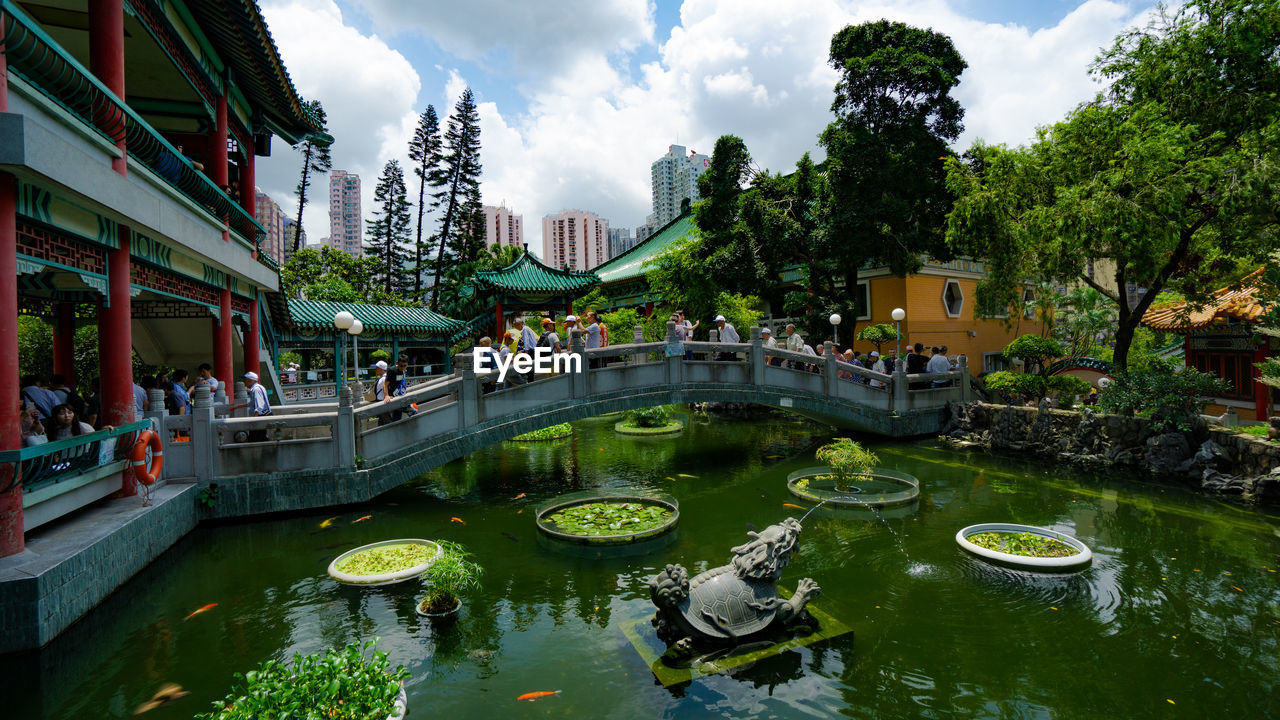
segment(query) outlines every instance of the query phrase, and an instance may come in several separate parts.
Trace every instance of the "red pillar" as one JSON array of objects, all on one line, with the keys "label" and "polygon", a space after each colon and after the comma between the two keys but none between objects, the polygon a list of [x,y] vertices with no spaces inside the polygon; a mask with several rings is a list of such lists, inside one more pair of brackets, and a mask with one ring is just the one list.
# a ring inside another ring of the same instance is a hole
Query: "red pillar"
[{"label": "red pillar", "polygon": [[234,373],[232,343],[232,318],[229,282],[220,292],[220,314],[214,337],[214,375],[217,380],[226,383],[226,391],[229,395],[233,393],[234,381]]},{"label": "red pillar", "polygon": [[[1269,418],[1270,402],[1270,387],[1257,381],[1261,376],[1261,370],[1255,364],[1252,376],[1254,380],[1255,420],[1265,421]],[[1254,350],[1253,364],[1266,362],[1270,342],[1268,337],[1262,335],[1260,346]]]},{"label": "red pillar", "polygon": [[242,143],[241,147],[244,160],[242,165],[240,182],[241,206],[249,215],[256,218],[256,178],[254,137],[250,134],[248,144]]},{"label": "red pillar", "polygon": [[216,98],[215,117],[215,125],[211,141],[210,172],[213,182],[221,188],[228,185],[228,158],[227,149],[228,127],[228,112],[226,95],[224,91]]},{"label": "red pillar", "polygon": [[256,290],[250,304],[250,317],[249,330],[244,342],[244,371],[260,372],[259,301]]},{"label": "red pillar", "polygon": [[[16,283],[4,282],[0,284],[0,450],[17,450],[21,448],[21,432],[18,411],[20,405],[17,332],[18,302]],[[16,214],[17,182],[12,175],[0,171],[0,277],[7,278],[17,277],[17,247]],[[19,487],[14,487],[0,496],[0,557],[16,554],[24,550],[23,490]],[[10,487],[15,465],[4,462],[0,467],[0,487]],[[0,85],[0,111],[7,110],[6,88]],[[0,52],[0,78],[6,77],[4,55]]]},{"label": "red pillar", "polygon": [[[101,409],[103,424],[117,426],[135,421],[136,408],[133,391],[130,282],[131,268],[129,229],[122,226],[120,230],[119,247],[107,250],[108,279],[108,300],[98,312]],[[136,495],[136,480],[132,472],[127,471],[122,474],[122,496]]]},{"label": "red pillar", "polygon": [[505,325],[502,304],[499,300],[496,305],[496,327],[494,340],[495,345],[502,342],[502,337]]},{"label": "red pillar", "polygon": [[[125,97],[124,13],[122,0],[89,0],[89,20],[90,70],[101,81],[122,101]],[[121,156],[112,160],[112,168],[121,175],[125,175],[127,166],[124,154],[125,141],[121,136],[117,141],[117,146],[121,151]]]},{"label": "red pillar", "polygon": [[57,309],[56,327],[53,339],[53,373],[64,375],[68,386],[75,387],[74,346],[75,322],[74,305],[69,302],[59,302]]}]

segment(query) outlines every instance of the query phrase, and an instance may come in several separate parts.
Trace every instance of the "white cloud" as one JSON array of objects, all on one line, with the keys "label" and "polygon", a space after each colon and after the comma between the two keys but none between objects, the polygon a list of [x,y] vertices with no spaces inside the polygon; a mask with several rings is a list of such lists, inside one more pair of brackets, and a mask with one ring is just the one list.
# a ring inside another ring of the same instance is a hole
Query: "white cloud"
[{"label": "white cloud", "polygon": [[[339,7],[331,0],[264,0],[261,6],[285,64],[299,93],[306,99],[319,99],[325,107],[330,132],[336,140],[332,148],[333,167],[361,175],[364,211],[367,218],[377,177],[388,159],[403,158],[416,122],[415,104],[422,85],[418,74],[408,60],[375,35],[369,37],[344,24]],[[260,160],[257,182],[291,217],[296,215],[297,203],[293,193],[301,171],[301,156],[277,140],[272,157]],[[303,223],[310,242],[315,243],[328,234],[328,179],[321,176],[310,188]]]}]

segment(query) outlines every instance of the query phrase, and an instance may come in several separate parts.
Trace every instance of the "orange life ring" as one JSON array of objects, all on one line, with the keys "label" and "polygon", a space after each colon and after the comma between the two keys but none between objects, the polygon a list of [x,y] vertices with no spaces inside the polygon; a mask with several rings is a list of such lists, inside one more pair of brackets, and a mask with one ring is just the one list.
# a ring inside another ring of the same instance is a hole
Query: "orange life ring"
[{"label": "orange life ring", "polygon": [[[150,486],[160,477],[163,463],[162,445],[159,436],[151,430],[145,430],[138,436],[131,454],[134,473],[138,481],[145,485]],[[152,459],[150,469],[146,465],[146,453],[147,449],[151,449]]]}]

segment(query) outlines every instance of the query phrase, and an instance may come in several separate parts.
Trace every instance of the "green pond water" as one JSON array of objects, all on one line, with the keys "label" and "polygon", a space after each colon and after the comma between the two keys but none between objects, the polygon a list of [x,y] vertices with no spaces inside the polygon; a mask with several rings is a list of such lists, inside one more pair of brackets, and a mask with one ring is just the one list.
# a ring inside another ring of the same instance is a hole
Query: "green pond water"
[{"label": "green pond water", "polygon": [[[654,613],[645,582],[668,562],[681,562],[694,573],[724,563],[748,530],[801,514],[784,488],[788,472],[814,464],[813,451],[831,430],[783,416],[762,420],[687,417],[683,434],[658,438],[616,437],[612,417],[576,423],[573,439],[550,443],[506,443],[483,450],[361,506],[198,529],[39,653],[0,658],[6,718],[126,718],[164,682],[178,683],[192,694],[142,717],[189,718],[229,691],[233,674],[261,663],[377,636],[394,661],[409,668],[409,717],[734,718],[756,717],[1255,718],[1280,716],[1276,687],[1280,671],[1280,519],[1176,490],[1085,475],[1049,465],[945,450],[929,442],[892,442],[865,437],[886,466],[920,479],[919,503],[889,511],[882,522],[866,511],[838,514],[821,509],[806,521],[800,550],[784,574],[784,587],[810,576],[825,590],[816,605],[854,629],[846,635],[687,683],[663,688],[621,629]],[[556,495],[594,488],[657,490],[679,499],[681,519],[678,540],[647,555],[588,560],[548,548],[535,531],[534,508]],[[466,545],[487,570],[483,592],[468,597],[457,624],[436,628],[414,615],[420,586],[361,589],[339,586],[324,573],[331,558],[357,545],[400,537],[455,540]],[[962,553],[953,539],[958,528],[986,521],[1014,521],[1070,531],[1093,548],[1093,569],[1068,577],[1027,575],[986,565]],[[522,693],[556,690],[562,694],[531,703],[515,701]],[[211,602],[218,607],[184,621],[185,616]]]}]

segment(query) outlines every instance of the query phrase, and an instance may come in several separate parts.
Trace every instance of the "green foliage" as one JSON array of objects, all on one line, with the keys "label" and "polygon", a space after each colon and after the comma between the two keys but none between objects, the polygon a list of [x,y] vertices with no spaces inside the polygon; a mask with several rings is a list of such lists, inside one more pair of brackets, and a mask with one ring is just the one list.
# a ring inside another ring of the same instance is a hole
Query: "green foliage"
[{"label": "green foliage", "polygon": [[[644,325],[646,320],[635,308],[623,308],[613,312],[600,314],[599,320],[608,327],[610,335],[610,343],[614,345],[621,344],[632,344],[634,336],[634,327],[638,325]],[[652,340],[657,341],[658,337]]]},{"label": "green foliage", "polygon": [[1045,396],[1048,388],[1046,380],[1041,375],[1026,373],[1017,373],[1006,371],[998,371],[987,374],[984,379],[986,388],[990,393],[1007,398],[1010,402],[1016,402],[1026,398],[1041,398]]},{"label": "green foliage", "polygon": [[[300,239],[303,234],[303,211],[307,202],[307,193],[313,181],[312,173],[322,174],[331,171],[332,163],[329,143],[316,140],[313,136],[309,136],[293,148],[303,155],[303,162],[300,180],[295,190],[298,201],[298,211],[293,239],[293,252],[298,252],[300,248]],[[318,100],[304,101],[304,112],[310,114],[320,122],[321,128],[327,132],[327,117],[322,105]],[[243,188],[242,192],[254,192],[255,188]]]},{"label": "green foliage", "polygon": [[630,411],[626,414],[629,423],[639,427],[647,428],[664,426],[671,422],[673,416],[667,407],[659,405]]},{"label": "green foliage", "polygon": [[418,606],[426,612],[443,612],[453,609],[459,596],[463,593],[479,590],[481,586],[480,580],[484,571],[482,567],[470,560],[471,554],[460,544],[449,541],[437,541],[441,554],[422,576],[428,583],[427,593]]},{"label": "green foliage", "polygon": [[[1111,82],[1106,92],[1075,109],[1063,122],[1041,129],[1031,147],[1014,149],[975,143],[962,160],[949,161],[948,185],[959,198],[948,218],[948,241],[957,252],[984,258],[989,271],[976,293],[980,311],[995,315],[1012,303],[1025,280],[1038,277],[1072,285],[1085,281],[1109,299],[1117,309],[1114,363],[1130,370],[1129,349],[1143,314],[1162,292],[1171,288],[1196,303],[1206,299],[1222,270],[1246,264],[1255,267],[1280,243],[1280,215],[1275,212],[1280,192],[1280,63],[1280,5],[1242,0],[1194,0],[1173,11],[1159,9],[1148,27],[1123,33],[1092,67],[1094,77]],[[1132,307],[1109,288],[1146,287],[1148,292]],[[1093,280],[1089,265],[1115,269],[1106,280]]]},{"label": "green foliage", "polygon": [[981,547],[1003,553],[1021,556],[1046,558],[1057,557],[1067,557],[1079,553],[1076,549],[1059,540],[1028,532],[985,532],[967,536],[967,540]]},{"label": "green foliage", "polygon": [[1042,376],[1046,375],[1050,359],[1061,357],[1064,353],[1064,349],[1058,341],[1054,339],[1031,334],[1025,334],[1016,338],[1007,345],[1003,352],[1003,356],[1008,359],[1021,359],[1025,364],[1028,372],[1036,371]]},{"label": "green foliage", "polygon": [[858,333],[857,339],[874,344],[878,352],[882,351],[882,347],[885,343],[894,342],[899,338],[894,324],[882,323],[863,327]]},{"label": "green foliage", "polygon": [[[1269,425],[1265,424],[1255,424],[1253,425],[1240,426],[1236,428],[1237,432],[1261,438],[1268,438]],[[1275,442],[1280,442],[1280,439],[1276,439]]]},{"label": "green foliage", "polygon": [[463,280],[469,279],[470,275],[445,277],[446,266],[453,267],[477,261],[484,246],[484,232],[480,190],[480,125],[473,93],[469,87],[464,89],[449,117],[442,141],[440,164],[427,175],[433,200],[432,206],[441,216],[437,237],[438,249],[434,264],[435,278],[430,307],[436,310],[442,301],[450,299],[457,294]]},{"label": "green foliage", "polygon": [[571,435],[573,430],[570,423],[561,423],[518,435],[512,438],[513,441],[539,441],[560,439]]},{"label": "green foliage", "polygon": [[849,438],[835,438],[832,442],[822,446],[815,453],[816,459],[830,467],[838,488],[847,487],[849,483],[868,475],[878,462],[878,456],[873,452],[865,449],[858,443]]},{"label": "green foliage", "polygon": [[384,294],[405,296],[413,291],[411,277],[405,274],[406,246],[410,240],[410,227],[411,219],[403,170],[398,161],[393,159],[386,163],[374,191],[374,214],[366,223],[365,257],[375,259],[378,267],[376,276]]},{"label": "green foliage", "polygon": [[422,274],[427,269],[425,261],[431,238],[424,242],[422,234],[424,215],[426,211],[426,187],[428,180],[440,165],[442,150],[438,116],[433,106],[429,104],[420,117],[414,136],[410,141],[408,156],[413,163],[413,171],[418,180],[418,188],[416,230],[414,246],[413,297],[420,299],[422,295]]},{"label": "green foliage", "polygon": [[435,554],[436,549],[430,546],[417,543],[402,543],[371,548],[352,554],[335,567],[338,571],[352,575],[365,576],[387,574],[409,569],[428,561]]},{"label": "green foliage", "polygon": [[587,536],[606,536],[639,533],[661,527],[672,517],[672,511],[666,507],[639,503],[602,502],[577,505],[557,511],[546,520],[564,533]]},{"label": "green foliage", "polygon": [[199,504],[207,509],[214,509],[219,496],[220,489],[218,483],[212,483],[199,490],[196,497]]},{"label": "green foliage", "polygon": [[[1169,373],[1181,366],[1180,362],[1158,355],[1156,351],[1169,344],[1169,340],[1176,340],[1177,336],[1166,333],[1157,332],[1145,327],[1139,327],[1134,332],[1132,342],[1129,349],[1129,359],[1128,363],[1130,371],[1157,370]],[[1114,347],[1095,347],[1090,354],[1099,359],[1110,361],[1114,358]]]},{"label": "green foliage", "polygon": [[[291,666],[272,660],[262,663],[257,670],[235,675],[236,681],[230,694],[212,704],[212,711],[196,715],[197,720],[256,720],[260,718],[332,718],[336,720],[381,720],[391,714],[403,680],[409,678],[409,672],[402,666],[391,669],[388,654],[377,650],[375,639],[361,644],[355,642],[339,650],[331,649],[322,654],[307,655],[295,654]],[[371,651],[367,658],[364,651]]]},{"label": "green foliage", "polygon": [[[757,309],[761,301],[754,295],[743,295],[725,292],[718,295],[716,299],[715,312],[708,319],[713,318],[718,314],[724,315],[728,323],[733,325],[744,342],[748,339],[751,327],[758,324],[763,314]],[[703,326],[708,331],[715,324],[704,321]]]},{"label": "green foliage", "polygon": [[1180,372],[1168,372],[1160,370],[1135,371],[1117,375],[1111,384],[1099,392],[1099,406],[1111,412],[1128,415],[1139,413],[1152,419],[1152,432],[1190,431],[1208,399],[1226,393],[1229,389],[1226,381],[1211,374],[1184,367]]},{"label": "green foliage", "polygon": [[648,283],[653,292],[663,298],[668,307],[684,309],[691,320],[706,317],[714,310],[716,297],[724,290],[711,264],[705,259],[703,242],[695,236],[675,243],[645,264]]},{"label": "green foliage", "polygon": [[1076,396],[1089,394],[1092,387],[1089,382],[1076,376],[1063,374],[1049,377],[1046,382],[1047,392],[1056,398],[1060,407],[1069,409],[1074,405]]},{"label": "green foliage", "polygon": [[1089,357],[1097,344],[1106,345],[1114,333],[1117,317],[1116,307],[1096,289],[1086,286],[1080,286],[1062,296],[1057,296],[1052,313],[1054,320],[1054,338],[1064,345],[1064,357]]},{"label": "green foliage", "polygon": [[377,279],[380,269],[378,259],[372,256],[356,257],[331,247],[326,246],[319,249],[308,247],[293,253],[280,272],[282,292],[292,297],[303,297],[318,301],[397,305],[407,305],[409,300],[398,293],[387,294]]},{"label": "green foliage", "polygon": [[296,363],[301,365],[302,359],[302,355],[296,351],[286,350],[279,353],[279,363],[281,367],[287,367],[291,364]]}]

